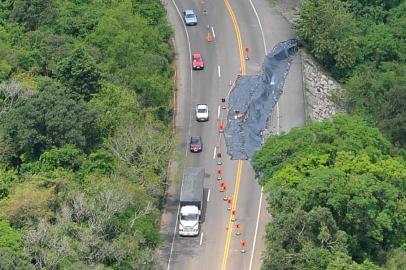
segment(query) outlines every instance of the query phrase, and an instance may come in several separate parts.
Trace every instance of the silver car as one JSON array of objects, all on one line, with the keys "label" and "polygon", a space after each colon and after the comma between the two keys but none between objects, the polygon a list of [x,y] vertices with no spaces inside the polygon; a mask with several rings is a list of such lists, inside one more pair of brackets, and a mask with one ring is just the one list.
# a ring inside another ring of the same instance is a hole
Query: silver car
[{"label": "silver car", "polygon": [[207,104],[197,104],[196,109],[196,120],[199,121],[208,121],[209,119],[209,113]]},{"label": "silver car", "polygon": [[197,17],[194,12],[193,10],[184,10],[183,12],[184,20],[186,25],[189,26],[197,25]]}]

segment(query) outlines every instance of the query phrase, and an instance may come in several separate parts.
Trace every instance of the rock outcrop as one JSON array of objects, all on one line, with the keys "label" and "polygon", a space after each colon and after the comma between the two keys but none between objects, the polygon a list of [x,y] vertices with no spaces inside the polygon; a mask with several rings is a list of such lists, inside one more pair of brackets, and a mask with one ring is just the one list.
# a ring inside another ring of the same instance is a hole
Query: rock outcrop
[{"label": "rock outcrop", "polygon": [[344,106],[342,106],[342,89],[339,83],[338,83],[331,78],[320,68],[315,60],[303,50],[301,50],[301,54],[303,70],[306,108],[306,120],[320,120],[331,117],[336,114],[345,112]]},{"label": "rock outcrop", "polygon": [[[345,111],[342,100],[342,89],[339,83],[335,81],[325,72],[320,67],[315,59],[302,49],[300,49],[303,70],[306,111],[306,121],[319,120],[330,117],[338,113],[344,113]],[[302,0],[282,0],[274,2],[274,6],[282,15],[287,20],[293,25],[299,18],[298,11]]]}]

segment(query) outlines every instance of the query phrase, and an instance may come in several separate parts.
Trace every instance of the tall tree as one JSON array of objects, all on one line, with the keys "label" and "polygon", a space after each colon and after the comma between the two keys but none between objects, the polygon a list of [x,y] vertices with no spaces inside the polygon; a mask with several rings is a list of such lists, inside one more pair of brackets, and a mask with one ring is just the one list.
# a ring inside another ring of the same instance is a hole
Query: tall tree
[{"label": "tall tree", "polygon": [[13,270],[17,269],[26,270],[34,270],[35,268],[31,263],[29,258],[27,257],[23,257],[16,255],[16,253],[12,251],[4,249],[0,249],[0,261],[1,269],[4,270]]},{"label": "tall tree", "polygon": [[339,0],[305,0],[299,12],[300,18],[296,25],[297,34],[299,39],[308,46],[311,52],[318,60],[335,74],[340,77],[346,77],[351,73],[352,69],[359,59],[359,50],[358,52],[359,43],[355,17],[348,11],[346,4]]},{"label": "tall tree", "polygon": [[15,0],[12,9],[11,14],[11,18],[25,26],[27,30],[34,30],[43,25],[52,24],[57,16],[57,9],[56,11],[54,0]]},{"label": "tall tree", "polygon": [[369,65],[362,67],[354,76],[350,78],[346,84],[347,92],[346,90],[350,113],[359,113],[363,115],[371,117],[388,137],[397,145],[402,147],[406,147],[406,103],[402,101],[406,100],[406,79],[404,75],[406,72],[406,64],[385,63],[379,69]]},{"label": "tall tree", "polygon": [[315,208],[309,212],[299,211],[276,214],[267,231],[268,249],[264,262],[263,269],[273,270],[304,269],[325,269],[331,260],[339,254],[346,252],[347,236],[345,232],[340,231],[330,211],[326,208]]},{"label": "tall tree", "polygon": [[58,65],[56,73],[58,78],[65,84],[68,88],[77,93],[87,101],[91,99],[93,95],[100,91],[101,87],[101,82],[100,84],[101,76],[100,71],[99,71],[95,61],[83,48],[78,48],[73,51],[71,55],[65,59]]},{"label": "tall tree", "polygon": [[27,158],[37,158],[46,150],[54,146],[59,147],[68,144],[72,144],[86,151],[98,142],[98,137],[94,125],[95,116],[93,112],[88,111],[85,104],[81,101],[74,100],[61,90],[53,89],[44,89],[43,91],[31,97],[20,98],[12,109],[3,114],[0,123],[9,141],[17,152],[17,156],[25,154]]}]

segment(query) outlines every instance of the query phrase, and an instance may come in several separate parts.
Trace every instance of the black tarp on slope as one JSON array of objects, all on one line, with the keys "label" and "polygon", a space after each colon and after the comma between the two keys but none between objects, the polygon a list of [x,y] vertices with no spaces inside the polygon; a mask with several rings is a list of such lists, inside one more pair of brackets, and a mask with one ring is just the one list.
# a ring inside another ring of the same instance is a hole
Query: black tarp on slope
[{"label": "black tarp on slope", "polygon": [[262,131],[266,126],[267,120],[270,116],[274,107],[282,92],[285,78],[289,70],[289,67],[297,51],[297,42],[294,38],[277,44],[265,58],[260,75],[240,76],[236,81],[235,85],[230,94],[228,101],[229,108],[226,126],[224,131],[227,147],[227,152],[233,160],[244,159],[250,159],[256,150],[260,149],[262,142]]}]

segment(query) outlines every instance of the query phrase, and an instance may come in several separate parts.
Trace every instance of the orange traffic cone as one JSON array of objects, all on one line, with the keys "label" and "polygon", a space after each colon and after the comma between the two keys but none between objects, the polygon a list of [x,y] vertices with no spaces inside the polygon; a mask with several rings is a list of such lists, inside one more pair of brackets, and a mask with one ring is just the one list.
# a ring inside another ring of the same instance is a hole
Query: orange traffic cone
[{"label": "orange traffic cone", "polygon": [[227,210],[229,210],[230,211],[232,207],[232,199],[233,198],[229,197],[227,199],[227,205],[228,203]]},{"label": "orange traffic cone", "polygon": [[246,251],[246,247],[247,245],[246,240],[242,240],[241,243],[241,251],[240,249],[241,253],[245,253]]},{"label": "orange traffic cone", "polygon": [[222,133],[224,132],[224,124],[220,124],[219,127],[219,132]]},{"label": "orange traffic cone", "polygon": [[236,223],[235,227],[236,225],[236,233],[234,233],[238,236],[241,235],[241,231],[240,230],[241,226],[240,223]]},{"label": "orange traffic cone", "polygon": [[232,214],[231,221],[234,222],[235,222],[236,218],[235,220],[236,210],[235,209],[231,211],[231,216]]},{"label": "orange traffic cone", "polygon": [[211,32],[208,32],[207,37],[207,41],[209,42],[213,41],[213,38],[211,34],[209,33]]}]

